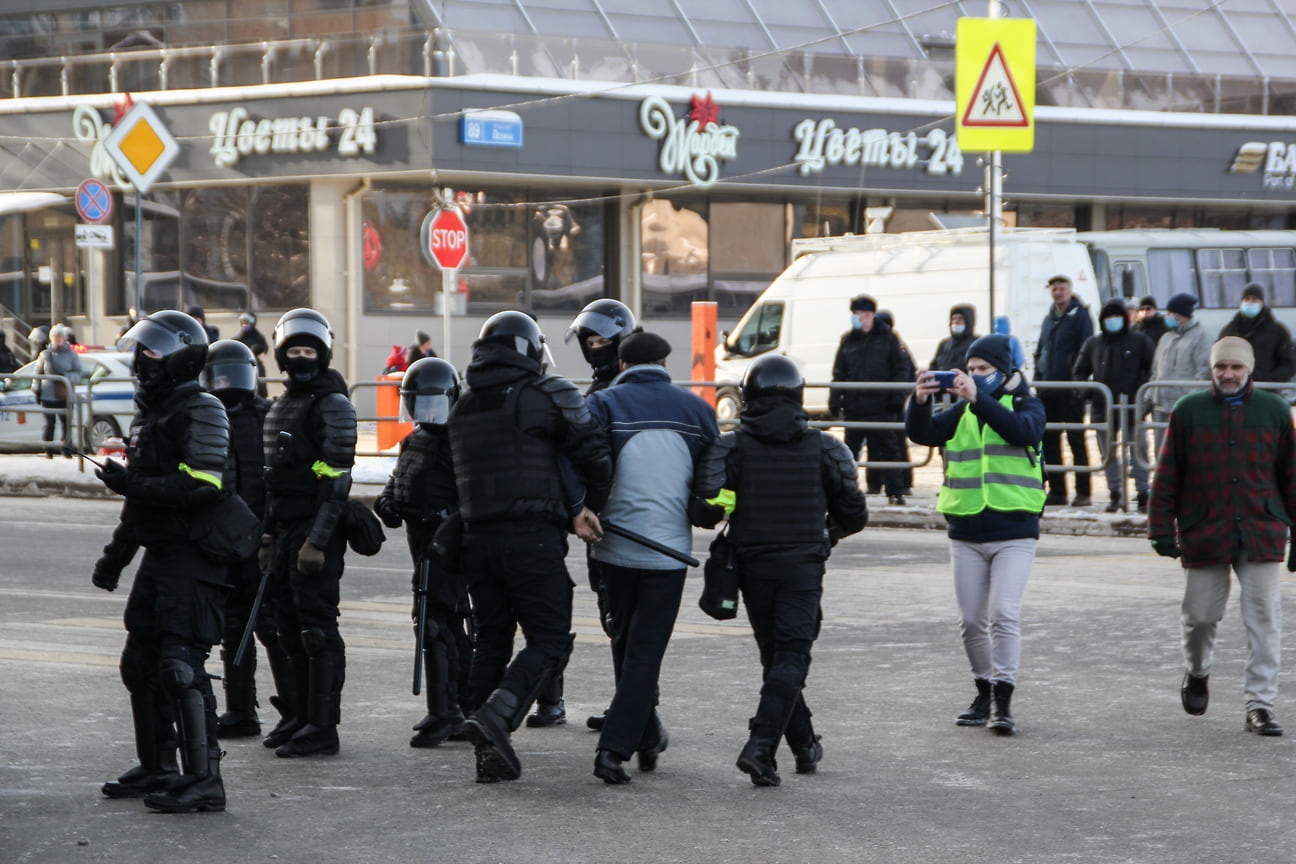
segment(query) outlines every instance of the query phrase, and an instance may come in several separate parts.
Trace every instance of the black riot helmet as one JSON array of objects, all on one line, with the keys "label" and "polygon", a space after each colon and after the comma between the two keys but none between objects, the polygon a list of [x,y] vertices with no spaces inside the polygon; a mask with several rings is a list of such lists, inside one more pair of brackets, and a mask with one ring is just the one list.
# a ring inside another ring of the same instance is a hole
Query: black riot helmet
[{"label": "black riot helmet", "polygon": [[251,351],[244,343],[230,339],[218,341],[209,346],[206,362],[202,375],[202,383],[207,390],[225,401],[229,399],[239,401],[247,395],[255,392],[257,384],[257,367],[256,360]]},{"label": "black riot helmet", "polygon": [[298,308],[285,313],[275,326],[272,339],[275,358],[280,371],[292,374],[288,367],[286,355],[287,348],[297,345],[303,345],[315,348],[319,355],[315,375],[327,369],[331,360],[333,335],[328,320],[318,311],[307,308]]},{"label": "black riot helmet", "polygon": [[755,360],[748,368],[743,378],[741,392],[744,403],[749,403],[756,399],[769,396],[782,396],[794,401],[799,405],[803,403],[804,378],[800,370],[793,361],[782,355],[767,354]]},{"label": "black riot helmet", "polygon": [[444,425],[447,421],[450,410],[460,394],[460,383],[457,371],[452,364],[441,358],[427,357],[418,360],[409,366],[405,373],[400,387],[401,403],[401,420],[433,425]]},{"label": "black riot helmet", "polygon": [[536,361],[543,369],[546,365],[546,352],[544,336],[537,322],[525,313],[516,311],[505,311],[494,314],[485,321],[478,337],[478,342],[504,345],[519,353]]},{"label": "black riot helmet", "polygon": [[[596,370],[609,365],[615,366],[617,361],[617,351],[621,339],[633,331],[636,325],[635,316],[625,304],[613,299],[600,299],[590,303],[577,315],[564,336],[564,343],[570,343],[573,337],[578,338],[580,350],[588,363]],[[610,340],[610,345],[591,350],[587,344],[587,337],[596,335]]]},{"label": "black riot helmet", "polygon": [[[135,352],[134,372],[144,390],[155,390],[196,379],[202,370],[208,354],[208,342],[206,330],[197,320],[179,310],[163,310],[143,317],[124,334],[118,342],[118,350]],[[160,360],[144,355],[146,349],[162,356]]]}]

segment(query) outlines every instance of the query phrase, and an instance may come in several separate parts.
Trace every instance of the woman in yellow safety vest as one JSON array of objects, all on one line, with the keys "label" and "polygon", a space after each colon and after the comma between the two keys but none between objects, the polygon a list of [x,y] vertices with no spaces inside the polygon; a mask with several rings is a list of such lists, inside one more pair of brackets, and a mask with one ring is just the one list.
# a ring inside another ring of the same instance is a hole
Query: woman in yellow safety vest
[{"label": "woman in yellow safety vest", "polygon": [[[1039,517],[1045,502],[1041,445],[1046,420],[1042,403],[1032,395],[1023,373],[1013,368],[1011,344],[1006,336],[992,335],[977,339],[967,351],[967,373],[955,369],[953,382],[945,388],[932,372],[921,371],[906,416],[906,433],[917,445],[945,446],[945,478],[938,497],[937,510],[946,516],[957,600],[961,611],[961,633],[977,691],[972,704],[955,721],[962,726],[987,726],[996,733],[1010,736],[1016,729],[1009,709],[1020,657],[1020,610],[1039,535]],[[947,390],[958,399],[949,409],[933,414],[931,397]]]}]

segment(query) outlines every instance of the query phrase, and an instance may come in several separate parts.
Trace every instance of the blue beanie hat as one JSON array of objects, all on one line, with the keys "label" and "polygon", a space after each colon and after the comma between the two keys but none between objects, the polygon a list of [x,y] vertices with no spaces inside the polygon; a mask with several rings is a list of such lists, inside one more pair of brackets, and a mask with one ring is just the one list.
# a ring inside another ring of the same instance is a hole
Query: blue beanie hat
[{"label": "blue beanie hat", "polygon": [[997,334],[984,336],[972,343],[966,354],[967,361],[976,356],[989,363],[1006,376],[1010,375],[1013,370],[1011,345],[1007,336]]}]

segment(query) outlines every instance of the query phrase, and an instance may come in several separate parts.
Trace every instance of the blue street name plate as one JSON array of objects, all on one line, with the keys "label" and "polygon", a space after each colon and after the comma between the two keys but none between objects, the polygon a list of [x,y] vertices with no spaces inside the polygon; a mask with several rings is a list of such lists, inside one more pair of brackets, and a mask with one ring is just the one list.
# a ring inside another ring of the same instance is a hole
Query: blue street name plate
[{"label": "blue street name plate", "polygon": [[523,145],[523,122],[520,116],[514,112],[499,110],[468,112],[461,120],[461,143],[467,146],[475,146],[514,149],[521,149]]}]

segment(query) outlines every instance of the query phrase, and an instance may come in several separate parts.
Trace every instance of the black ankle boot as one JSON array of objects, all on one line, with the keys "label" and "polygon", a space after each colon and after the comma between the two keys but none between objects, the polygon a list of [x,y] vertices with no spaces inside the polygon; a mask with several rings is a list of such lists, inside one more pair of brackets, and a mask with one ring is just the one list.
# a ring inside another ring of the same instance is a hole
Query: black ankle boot
[{"label": "black ankle boot", "polygon": [[150,793],[144,797],[146,807],[168,813],[215,812],[224,811],[226,803],[225,792],[219,769],[219,763],[224,753],[218,749],[207,751],[206,766],[197,766],[198,773],[183,775],[176,787],[166,791]]},{"label": "black ankle boot", "polygon": [[479,776],[484,768],[488,773],[501,780],[518,780],[521,775],[520,761],[511,745],[510,736],[513,720],[520,706],[520,699],[508,690],[496,689],[484,704],[464,722],[464,731],[469,741],[473,744],[477,755]]},{"label": "black ankle boot", "polygon": [[823,756],[823,748],[821,743],[822,735],[815,734],[808,745],[803,747],[795,747],[788,743],[794,757],[797,774],[817,774],[817,766]]},{"label": "black ankle boot", "polygon": [[454,734],[462,729],[465,719],[462,713],[456,708],[453,712],[437,717],[429,715],[422,721],[414,727],[416,734],[411,737],[409,744],[414,748],[433,748],[444,742]]},{"label": "black ankle boot", "polygon": [[988,728],[998,734],[1006,736],[1015,734],[1015,725],[1010,710],[1010,704],[1015,685],[1005,682],[994,682],[992,686],[991,701],[991,713]]},{"label": "black ankle boot", "polygon": [[288,741],[275,750],[275,755],[282,758],[291,758],[321,755],[336,755],[340,748],[337,727],[332,725],[322,726],[307,724],[296,731]]},{"label": "black ankle boot", "polygon": [[610,785],[619,785],[631,782],[631,776],[622,766],[623,761],[620,757],[608,750],[600,749],[597,752],[593,770],[594,775]]},{"label": "black ankle boot", "polygon": [[736,762],[738,768],[749,775],[755,786],[779,786],[781,781],[773,754],[773,750],[779,736],[762,728],[753,728],[751,734]]},{"label": "black ankle boot", "polygon": [[967,710],[956,717],[956,725],[963,726],[981,726],[986,724],[990,714],[991,692],[991,683],[986,679],[975,678],[974,682],[977,693]]}]

